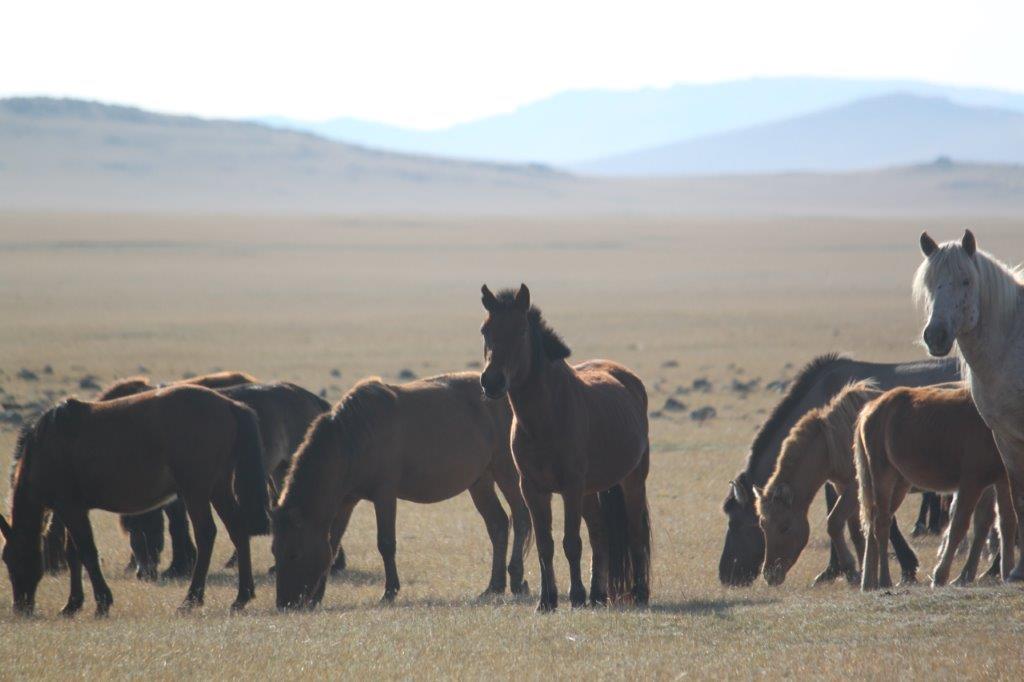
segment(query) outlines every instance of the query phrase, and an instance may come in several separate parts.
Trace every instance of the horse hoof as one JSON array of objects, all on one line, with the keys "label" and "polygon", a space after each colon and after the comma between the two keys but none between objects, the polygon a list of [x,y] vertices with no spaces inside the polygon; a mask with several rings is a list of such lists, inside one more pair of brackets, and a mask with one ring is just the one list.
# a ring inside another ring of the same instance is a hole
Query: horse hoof
[{"label": "horse hoof", "polygon": [[232,604],[230,608],[230,612],[235,613],[240,612],[244,610],[249,600],[247,598],[246,600],[236,599]]},{"label": "horse hoof", "polygon": [[397,591],[387,590],[383,595],[380,600],[380,604],[389,606],[394,603],[397,595]]},{"label": "horse hoof", "polygon": [[276,575],[277,569],[276,570],[276,565],[273,565],[268,569],[267,574],[270,575]]},{"label": "horse hoof", "polygon": [[203,599],[195,597],[186,597],[182,604],[178,608],[179,613],[188,613],[203,605]]},{"label": "horse hoof", "polygon": [[173,564],[161,574],[161,579],[170,581],[173,580],[181,580],[190,578],[193,572],[191,567],[181,566],[175,566]]},{"label": "horse hoof", "polygon": [[585,606],[587,602],[587,593],[582,587],[578,590],[574,589],[570,590],[570,603],[573,609]]},{"label": "horse hoof", "polygon": [[511,588],[511,593],[516,596],[529,596],[530,592],[530,589],[528,581],[524,580],[517,585],[515,583]]},{"label": "horse hoof", "polygon": [[[901,587],[906,587],[918,584],[918,580],[915,574],[904,574],[901,578],[900,582],[898,586]],[[892,587],[890,585],[886,587]]]},{"label": "horse hoof", "polygon": [[83,605],[83,600],[69,600],[67,603],[59,613],[62,617],[68,618],[72,617],[80,611]]},{"label": "horse hoof", "polygon": [[592,592],[590,598],[590,605],[593,607],[607,607],[608,603],[608,598],[607,594],[603,593],[599,593]]},{"label": "horse hoof", "polygon": [[554,613],[557,608],[557,603],[553,604],[542,600],[538,605],[536,611],[538,613],[545,614]]},{"label": "horse hoof", "polygon": [[1021,567],[1017,567],[1012,570],[1006,578],[1006,582],[1013,583],[1024,582],[1024,571]]}]

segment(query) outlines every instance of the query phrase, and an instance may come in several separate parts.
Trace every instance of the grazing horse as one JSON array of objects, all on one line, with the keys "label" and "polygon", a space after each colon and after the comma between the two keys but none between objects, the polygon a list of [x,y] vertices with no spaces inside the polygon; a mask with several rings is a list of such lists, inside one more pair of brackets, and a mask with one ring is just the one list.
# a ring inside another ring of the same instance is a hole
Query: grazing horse
[{"label": "grazing horse", "polygon": [[539,309],[531,306],[529,289],[522,284],[518,291],[503,290],[496,297],[484,284],[481,298],[488,315],[482,326],[485,368],[479,379],[485,395],[495,401],[507,397],[512,410],[512,450],[536,535],[542,582],[538,611],[553,611],[557,606],[558,594],[554,575],[551,500],[552,493],[560,493],[564,502],[564,550],[570,566],[570,603],[575,607],[585,605],[588,595],[581,578],[581,518],[587,523],[593,555],[590,603],[601,605],[629,594],[636,605],[645,605],[649,602],[651,562],[651,531],[645,483],[650,465],[646,390],[641,380],[624,366],[608,360],[594,360],[575,365],[565,362],[571,351],[544,320]]},{"label": "grazing horse", "polygon": [[[219,393],[251,408],[258,417],[263,445],[264,466],[275,493],[282,489],[284,477],[292,455],[301,443],[309,426],[316,417],[331,408],[328,402],[299,386],[286,382],[262,384],[246,381],[218,388]],[[155,579],[159,556],[159,548],[155,553],[151,549],[162,547],[163,539],[160,509],[143,514],[121,517],[121,525],[129,534],[134,560],[137,565],[140,577]],[[184,518],[184,506],[177,500],[163,507],[172,523],[172,539],[175,548],[174,559],[178,557],[180,545],[191,549],[194,558],[195,550],[189,537],[187,526],[174,532],[174,521],[180,507],[180,515]],[[143,379],[134,378],[117,383],[100,397],[116,391],[123,395],[137,394],[155,388]],[[181,383],[197,384],[207,377],[197,377]],[[339,553],[339,562],[344,562],[343,553]],[[176,573],[165,573],[165,577],[173,577]],[[237,557],[228,562],[233,565]],[[250,379],[247,375],[238,375]]]},{"label": "grazing horse", "polygon": [[956,492],[957,497],[949,527],[949,536],[940,559],[932,575],[932,586],[945,585],[956,551],[963,539],[978,501],[987,487],[995,484],[1000,527],[1002,575],[1005,579],[1011,571],[1017,526],[1007,475],[990,431],[982,420],[966,387],[956,389],[929,387],[893,389],[864,407],[859,417],[854,439],[854,448],[860,491],[862,526],[866,542],[862,574],[862,590],[890,587],[887,528],[911,485],[937,492]]},{"label": "grazing horse", "polygon": [[[925,259],[916,272],[913,287],[914,298],[927,312],[927,322],[923,332],[923,340],[932,356],[946,356],[956,346],[963,361],[967,383],[979,413],[991,430],[1008,475],[1014,498],[1019,527],[1024,527],[1024,373],[1024,276],[1019,268],[1011,268],[977,247],[975,236],[968,229],[959,242],[953,241],[939,245],[926,233],[922,233],[920,243]],[[1018,537],[1019,560],[1009,577],[1011,581],[1024,581],[1024,532]]]},{"label": "grazing horse", "polygon": [[[787,392],[762,425],[752,443],[745,467],[730,483],[723,509],[728,518],[728,525],[719,565],[719,578],[724,585],[747,586],[757,578],[765,557],[765,539],[758,523],[752,486],[764,485],[773,472],[782,442],[802,415],[814,408],[823,406],[847,384],[871,378],[883,391],[898,386],[919,386],[960,380],[958,363],[952,359],[918,361],[892,364],[870,363],[835,354],[827,354],[814,359],[798,373]],[[833,547],[827,572],[836,578],[841,573],[837,552]],[[835,496],[831,484],[825,484],[827,512],[835,506]],[[895,547],[910,550],[894,525],[892,540]]]},{"label": "grazing horse", "polygon": [[375,378],[364,380],[351,389],[334,408],[316,419],[293,458],[274,517],[273,551],[277,569],[277,604],[279,608],[313,607],[322,599],[332,556],[357,502],[368,499],[374,505],[377,524],[377,544],[385,567],[384,603],[393,602],[400,588],[396,562],[396,506],[398,498],[423,504],[444,501],[468,489],[485,524],[493,549],[491,577],[484,594],[502,594],[506,588],[509,520],[493,488],[496,482],[512,511],[514,541],[507,569],[513,594],[527,594],[529,585],[523,580],[523,557],[530,535],[530,522],[509,448],[510,412],[507,404],[482,400],[479,391],[480,374],[465,372],[437,376],[398,385],[386,384]]},{"label": "grazing horse", "polygon": [[41,575],[40,539],[44,509],[51,508],[67,527],[70,594],[62,613],[70,616],[80,609],[84,601],[81,573],[83,563],[89,574],[99,615],[106,615],[114,599],[103,577],[87,511],[98,508],[117,513],[136,513],[159,507],[176,494],[184,500],[198,541],[198,557],[183,609],[201,605],[216,529],[210,510],[211,502],[226,526],[240,557],[238,595],[232,608],[239,609],[255,596],[249,553],[249,535],[268,532],[268,499],[258,422],[254,413],[247,407],[200,386],[178,386],[105,402],[84,402],[70,398],[43,414],[32,426],[24,428],[18,440],[19,461],[16,472],[10,523],[0,515],[0,529],[6,541],[2,554],[12,583],[15,611],[30,614]]}]

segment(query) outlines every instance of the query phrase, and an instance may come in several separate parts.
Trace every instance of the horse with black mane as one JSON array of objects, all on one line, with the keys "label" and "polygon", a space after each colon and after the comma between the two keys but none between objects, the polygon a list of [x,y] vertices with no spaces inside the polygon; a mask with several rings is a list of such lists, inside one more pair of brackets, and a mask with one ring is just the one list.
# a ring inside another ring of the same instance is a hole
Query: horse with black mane
[{"label": "horse with black mane", "polygon": [[512,451],[536,534],[542,581],[538,611],[554,611],[558,598],[553,562],[551,495],[557,493],[563,497],[565,518],[563,548],[570,566],[570,602],[575,608],[588,602],[581,574],[581,520],[586,520],[593,552],[590,603],[598,605],[628,597],[640,607],[649,602],[651,578],[651,528],[646,489],[650,460],[646,390],[640,378],[627,368],[610,360],[593,360],[574,365],[566,363],[571,350],[545,322],[539,309],[531,305],[529,290],[524,283],[517,291],[504,290],[495,295],[484,284],[481,301],[488,314],[481,328],[486,366],[479,379],[485,395],[493,400],[507,400],[512,410]]},{"label": "horse with black mane", "polygon": [[41,538],[45,508],[52,509],[67,527],[67,551],[70,570],[70,593],[63,615],[74,615],[83,606],[82,565],[88,570],[99,615],[106,615],[114,600],[103,577],[88,515],[90,508],[125,514],[157,509],[175,494],[184,501],[198,542],[198,558],[182,609],[201,606],[216,529],[210,509],[211,502],[223,521],[239,555],[238,594],[232,608],[240,609],[255,596],[249,549],[249,535],[269,532],[267,485],[257,416],[248,407],[200,386],[177,386],[104,402],[85,402],[70,398],[51,409],[20,433],[10,522],[0,514],[0,532],[6,540],[2,555],[12,584],[15,611],[31,614],[42,573]]}]

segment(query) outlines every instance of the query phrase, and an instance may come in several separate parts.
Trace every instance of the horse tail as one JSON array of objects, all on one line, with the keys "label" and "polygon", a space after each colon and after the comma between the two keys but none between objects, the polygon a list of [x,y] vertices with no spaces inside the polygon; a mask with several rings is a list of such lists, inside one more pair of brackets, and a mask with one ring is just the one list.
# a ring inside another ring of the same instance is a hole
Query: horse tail
[{"label": "horse tail", "polygon": [[873,541],[873,530],[876,507],[874,485],[869,451],[866,446],[865,437],[866,418],[869,413],[869,409],[865,409],[860,413],[856,425],[854,439],[854,456],[859,486],[859,497],[861,526],[865,536],[865,542]]},{"label": "horse tail", "polygon": [[267,478],[263,456],[263,447],[257,415],[249,407],[233,401],[232,408],[236,418],[237,430],[234,452],[235,470],[234,487],[246,528],[251,535],[264,535],[269,533],[269,502]]},{"label": "horse tail", "polygon": [[[613,602],[620,600],[630,594],[641,597],[645,602],[651,579],[651,543],[652,535],[649,508],[645,498],[641,512],[640,524],[641,542],[635,544],[643,548],[641,557],[635,556],[632,548],[636,539],[631,536],[624,490],[621,483],[599,494],[599,502],[604,520],[607,535],[608,555],[608,581],[609,599]],[[636,588],[641,588],[646,592],[642,595],[636,595]]]}]

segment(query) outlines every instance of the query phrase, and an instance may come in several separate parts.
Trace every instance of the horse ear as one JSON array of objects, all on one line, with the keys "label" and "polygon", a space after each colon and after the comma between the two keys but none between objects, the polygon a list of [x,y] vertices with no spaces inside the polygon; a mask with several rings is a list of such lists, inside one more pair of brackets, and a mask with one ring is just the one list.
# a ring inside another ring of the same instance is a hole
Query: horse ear
[{"label": "horse ear", "polygon": [[751,502],[749,496],[745,487],[741,484],[739,480],[732,480],[730,483],[732,495],[735,500],[740,504],[747,507]]},{"label": "horse ear", "polygon": [[754,485],[752,489],[755,499],[759,501],[764,497],[764,490],[762,487]]},{"label": "horse ear", "polygon": [[975,237],[970,229],[966,229],[961,241],[961,245],[968,256],[973,256],[976,252],[977,249]]},{"label": "horse ear", "polygon": [[930,257],[938,248],[938,244],[930,237],[926,231],[922,231],[920,238],[920,246],[922,251],[926,257]]},{"label": "horse ear", "polygon": [[481,289],[483,306],[490,312],[493,312],[497,305],[497,299],[485,283]]},{"label": "horse ear", "polygon": [[11,527],[4,516],[0,513],[0,533],[3,537],[6,542],[10,542],[13,532]]},{"label": "horse ear", "polygon": [[528,311],[530,308],[530,292],[527,286],[523,283],[521,283],[520,287],[515,296],[514,302],[517,309],[523,311]]}]

